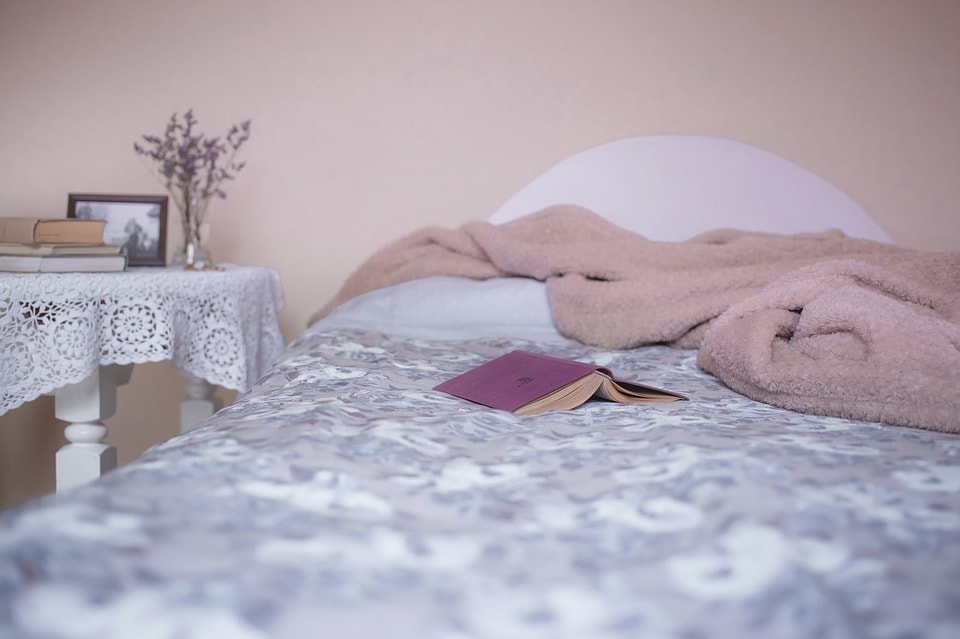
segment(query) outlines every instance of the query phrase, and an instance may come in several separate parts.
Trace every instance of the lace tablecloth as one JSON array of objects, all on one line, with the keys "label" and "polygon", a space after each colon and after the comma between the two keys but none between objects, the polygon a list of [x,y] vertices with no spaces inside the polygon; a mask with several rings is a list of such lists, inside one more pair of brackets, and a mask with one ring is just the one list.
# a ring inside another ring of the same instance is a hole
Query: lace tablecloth
[{"label": "lace tablecloth", "polygon": [[216,385],[245,392],[283,350],[283,340],[276,317],[285,303],[277,271],[263,267],[225,265],[222,271],[191,272],[176,268],[133,268],[121,273],[27,274],[0,273],[0,415],[67,384],[79,382],[94,372],[98,365],[140,363],[169,360],[176,368]]}]

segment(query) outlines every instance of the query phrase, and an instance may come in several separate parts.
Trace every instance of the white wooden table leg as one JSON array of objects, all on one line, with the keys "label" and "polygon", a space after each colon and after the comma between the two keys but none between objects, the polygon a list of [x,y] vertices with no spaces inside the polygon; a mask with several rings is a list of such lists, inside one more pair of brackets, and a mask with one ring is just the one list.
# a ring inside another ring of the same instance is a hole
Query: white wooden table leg
[{"label": "white wooden table leg", "polygon": [[180,415],[181,434],[193,429],[202,421],[211,416],[223,406],[222,400],[214,396],[214,386],[205,380],[187,373],[183,373],[187,380],[187,397],[181,402]]},{"label": "white wooden table leg", "polygon": [[65,435],[69,443],[62,447],[56,454],[56,488],[59,492],[93,480],[117,466],[117,453],[115,447],[102,442],[108,430],[102,421],[116,412],[117,385],[129,382],[132,365],[110,365],[99,367],[93,374],[80,382],[62,387],[54,392],[56,418],[69,422],[65,429]]}]

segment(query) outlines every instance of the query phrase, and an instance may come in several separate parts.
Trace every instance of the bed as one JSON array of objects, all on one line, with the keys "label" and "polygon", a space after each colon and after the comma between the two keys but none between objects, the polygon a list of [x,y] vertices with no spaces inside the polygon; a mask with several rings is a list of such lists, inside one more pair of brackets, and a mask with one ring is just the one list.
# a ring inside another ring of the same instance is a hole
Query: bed
[{"label": "bed", "polygon": [[[191,432],[176,436],[95,482],[0,513],[0,637],[414,637],[418,638],[791,637],[956,637],[960,627],[960,441],[949,418],[911,425],[794,410],[749,398],[706,370],[701,349],[669,340],[624,348],[585,343],[557,327],[555,292],[532,276],[412,276],[335,300],[297,337],[255,387]],[[535,180],[489,218],[499,230],[557,203],[573,204],[657,242],[681,243],[722,226],[769,234],[819,232],[830,226],[875,245],[893,246],[888,235],[848,196],[804,168],[756,147],[717,138],[654,135],[607,144],[571,157]],[[690,401],[639,406],[596,401],[571,410],[524,417],[475,405],[432,389],[437,384],[514,348],[606,365],[626,377],[683,393]],[[947,370],[945,412],[956,408],[956,370]],[[954,339],[950,322],[940,322],[944,340]]]}]

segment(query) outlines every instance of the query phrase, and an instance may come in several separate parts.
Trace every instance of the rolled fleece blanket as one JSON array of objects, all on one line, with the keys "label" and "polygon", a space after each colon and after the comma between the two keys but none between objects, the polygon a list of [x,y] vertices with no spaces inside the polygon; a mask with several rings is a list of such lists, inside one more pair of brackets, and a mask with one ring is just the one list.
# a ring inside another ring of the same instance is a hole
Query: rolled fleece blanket
[{"label": "rolled fleece blanket", "polygon": [[793,271],[772,282],[764,290],[730,307],[706,330],[698,355],[699,364],[733,389],[753,399],[796,411],[960,433],[960,253],[927,255],[885,266],[854,260],[829,260]]}]

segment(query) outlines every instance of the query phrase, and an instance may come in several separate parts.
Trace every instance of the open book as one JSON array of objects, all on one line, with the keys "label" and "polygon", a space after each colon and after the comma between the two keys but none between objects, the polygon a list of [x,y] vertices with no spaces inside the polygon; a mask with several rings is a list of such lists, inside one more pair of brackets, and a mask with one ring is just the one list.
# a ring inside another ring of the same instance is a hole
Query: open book
[{"label": "open book", "polygon": [[498,357],[438,385],[434,389],[489,407],[514,412],[521,415],[529,415],[550,410],[569,410],[577,407],[594,397],[622,403],[646,403],[685,400],[685,396],[666,390],[615,378],[611,371],[598,365],[517,350]]}]

